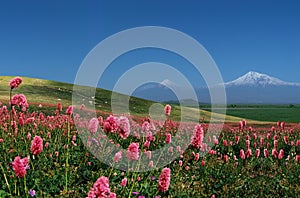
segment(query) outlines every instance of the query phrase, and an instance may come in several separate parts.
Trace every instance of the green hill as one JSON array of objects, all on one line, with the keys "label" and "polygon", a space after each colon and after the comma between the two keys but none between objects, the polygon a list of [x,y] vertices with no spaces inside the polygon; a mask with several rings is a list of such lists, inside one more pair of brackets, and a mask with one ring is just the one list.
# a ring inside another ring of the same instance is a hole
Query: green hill
[{"label": "green hill", "polygon": [[[24,77],[22,77],[23,81],[19,87],[13,91],[13,94],[22,93],[26,96],[28,101],[31,106],[37,106],[40,104],[45,108],[54,107],[60,101],[64,107],[66,107],[72,104],[73,83],[71,84],[53,81]],[[108,90],[97,88],[96,90],[95,97],[89,96],[83,96],[87,101],[91,101],[98,111],[103,114],[107,114],[111,113],[111,98],[112,92]],[[156,103],[156,102],[146,100],[134,97],[130,97],[129,110],[130,108],[130,115],[141,118],[148,116],[150,106]],[[9,97],[9,81],[14,77],[8,76],[0,76],[0,101],[4,103],[8,103]],[[183,107],[188,108],[190,119],[195,118],[200,112],[200,117],[205,121],[209,121],[212,114],[216,122],[222,115],[203,110],[199,110],[195,108],[189,107]],[[180,120],[181,112],[180,106],[176,105],[172,105],[172,119],[176,120]],[[226,122],[237,122],[241,120],[241,118],[232,116],[226,116]],[[88,87],[82,87],[85,89],[92,89],[94,88]],[[252,120],[248,120],[248,122],[257,122]]]}]

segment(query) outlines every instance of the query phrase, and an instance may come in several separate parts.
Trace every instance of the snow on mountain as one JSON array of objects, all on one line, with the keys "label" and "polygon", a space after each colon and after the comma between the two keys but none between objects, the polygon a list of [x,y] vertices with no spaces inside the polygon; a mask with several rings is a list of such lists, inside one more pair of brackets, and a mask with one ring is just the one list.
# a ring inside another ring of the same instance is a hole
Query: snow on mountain
[{"label": "snow on mountain", "polygon": [[258,72],[251,71],[246,74],[234,80],[223,84],[228,87],[233,86],[260,86],[264,87],[269,86],[300,86],[300,83],[298,83],[286,82],[274,77],[269,76],[265,74],[258,73]]},{"label": "snow on mountain", "polygon": [[164,87],[171,87],[169,88],[173,87],[177,87],[177,84],[176,84],[170,80],[168,79],[163,80],[160,84],[160,85],[166,86]]}]

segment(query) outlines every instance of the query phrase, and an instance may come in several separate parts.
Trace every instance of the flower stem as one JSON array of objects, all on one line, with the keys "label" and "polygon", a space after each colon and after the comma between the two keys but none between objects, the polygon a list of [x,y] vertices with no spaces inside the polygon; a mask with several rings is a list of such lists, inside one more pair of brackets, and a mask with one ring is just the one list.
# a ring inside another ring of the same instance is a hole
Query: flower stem
[{"label": "flower stem", "polygon": [[4,174],[5,181],[11,195],[11,191],[10,186],[7,179],[6,175],[4,171],[4,169],[2,165],[2,163],[0,163],[1,170],[3,171],[3,176]]},{"label": "flower stem", "polygon": [[70,137],[69,139],[70,135],[70,124],[71,114],[68,119],[68,128],[67,141],[67,145],[66,160],[66,165],[65,180],[65,190],[67,194],[68,191],[68,177],[69,161],[69,147]]},{"label": "flower stem", "polygon": [[26,196],[26,198],[28,198],[27,188],[26,183],[26,174],[24,177],[24,188]]}]

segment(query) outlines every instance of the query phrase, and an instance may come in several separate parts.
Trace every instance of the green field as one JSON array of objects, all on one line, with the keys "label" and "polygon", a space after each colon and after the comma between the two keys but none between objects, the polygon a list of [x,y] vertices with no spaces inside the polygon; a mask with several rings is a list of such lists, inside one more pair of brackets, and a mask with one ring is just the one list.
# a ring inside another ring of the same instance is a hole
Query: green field
[{"label": "green field", "polygon": [[[261,121],[272,122],[282,121],[290,123],[299,123],[300,121],[300,105],[231,105],[227,107],[226,114],[229,115],[246,119]],[[202,109],[210,111],[210,108],[207,107],[203,107]]]}]

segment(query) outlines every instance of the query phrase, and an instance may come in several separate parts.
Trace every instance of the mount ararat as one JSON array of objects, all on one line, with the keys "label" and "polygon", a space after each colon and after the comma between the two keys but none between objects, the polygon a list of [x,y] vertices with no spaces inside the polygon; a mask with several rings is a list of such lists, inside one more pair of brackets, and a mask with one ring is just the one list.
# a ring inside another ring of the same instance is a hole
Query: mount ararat
[{"label": "mount ararat", "polygon": [[[252,71],[250,71],[244,75],[234,80],[223,84],[225,88],[227,97],[227,103],[230,104],[300,104],[300,83],[283,81],[277,78],[264,74]],[[155,83],[150,83],[142,86],[135,90],[133,96],[155,101],[160,102],[179,101],[175,94],[170,88],[174,88],[184,90],[184,87],[181,87],[173,82],[166,79],[159,84]],[[195,92],[198,98],[198,102],[203,103],[210,103],[210,99],[209,88],[205,87],[195,87]],[[189,100],[188,96],[186,99]]]}]

